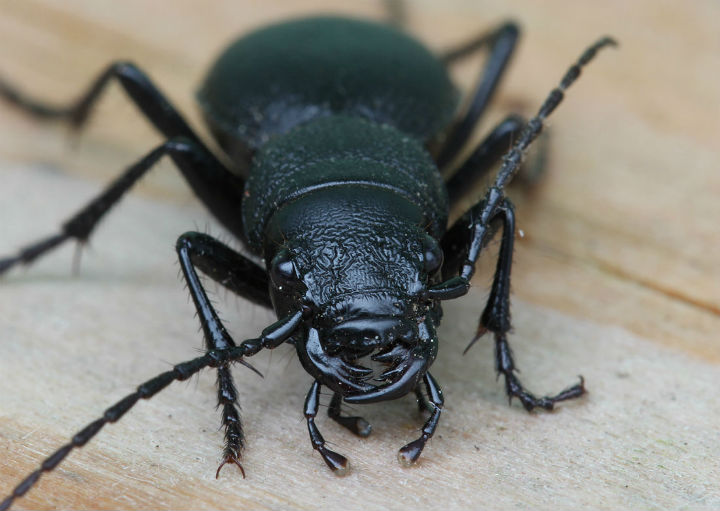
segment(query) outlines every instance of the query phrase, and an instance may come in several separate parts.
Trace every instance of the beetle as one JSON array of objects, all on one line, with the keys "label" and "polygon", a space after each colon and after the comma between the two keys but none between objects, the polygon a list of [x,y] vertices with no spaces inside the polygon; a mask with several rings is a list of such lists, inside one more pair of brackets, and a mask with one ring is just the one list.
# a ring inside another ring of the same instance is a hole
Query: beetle
[{"label": "beetle", "polygon": [[[553,409],[555,403],[583,395],[583,380],[554,396],[537,397],[525,389],[517,377],[506,333],[510,330],[509,292],[515,225],[514,209],[504,190],[521,166],[522,157],[581,70],[599,50],[616,42],[605,36],[585,50],[529,122],[514,114],[501,121],[459,164],[455,163],[496,90],[520,36],[518,26],[510,21],[438,57],[399,29],[381,23],[338,17],[313,17],[266,26],[236,40],[215,60],[197,96],[213,136],[238,170],[234,173],[210,150],[139,66],[117,61],[104,70],[79,100],[67,107],[55,107],[28,97],[12,84],[0,79],[0,97],[38,119],[62,119],[81,129],[106,85],[115,79],[166,141],[128,168],[96,198],[63,224],[60,232],[35,242],[0,260],[0,273],[32,262],[70,239],[84,243],[107,212],[161,158],[169,156],[205,207],[253,254],[264,259],[266,268],[205,233],[187,232],[175,243],[180,265],[203,330],[206,354],[179,364],[144,383],[89,424],[27,476],[0,505],[3,510],[28,491],[44,472],[52,471],[73,449],[83,446],[108,423],[117,421],[138,402],[209,367],[217,370],[219,403],[226,442],[218,472],[228,462],[239,467],[244,438],[230,366],[237,362],[252,369],[246,358],[288,342],[294,346],[301,364],[313,380],[303,407],[311,442],[329,468],[339,475],[347,473],[348,459],[328,448],[315,423],[322,386],[333,392],[327,415],[356,435],[367,436],[372,430],[366,419],[342,415],[341,403],[363,404],[396,399],[413,392],[429,415],[420,436],[399,449],[398,460],[406,466],[415,463],[438,425],[444,401],[441,388],[429,371],[438,351],[437,329],[442,316],[441,302],[467,294],[479,255],[498,230],[503,233],[490,295],[469,348],[488,330],[495,337],[497,371],[504,376],[508,398],[517,397],[526,409]],[[256,304],[274,309],[278,319],[257,337],[237,344],[226,331],[199,278],[198,271]],[[449,79],[449,66],[485,47],[490,54],[466,109],[459,110],[459,92]],[[485,196],[452,225],[447,225],[450,204],[458,201],[469,184],[482,178],[499,162],[503,163]]]}]

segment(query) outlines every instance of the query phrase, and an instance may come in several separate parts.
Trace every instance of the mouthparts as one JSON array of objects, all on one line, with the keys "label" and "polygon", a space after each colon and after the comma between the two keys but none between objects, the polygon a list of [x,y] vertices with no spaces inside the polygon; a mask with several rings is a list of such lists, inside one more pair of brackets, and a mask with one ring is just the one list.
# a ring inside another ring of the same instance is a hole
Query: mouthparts
[{"label": "mouthparts", "polygon": [[[409,344],[401,339],[397,339],[390,343],[370,351],[342,350],[336,353],[328,353],[322,346],[318,329],[310,328],[304,346],[298,345],[300,358],[306,368],[318,381],[332,390],[343,395],[346,402],[357,403],[367,403],[395,399],[413,391],[428,369],[429,359],[421,344]],[[385,369],[378,374],[378,368],[374,369],[361,364],[384,366],[379,369]]]}]

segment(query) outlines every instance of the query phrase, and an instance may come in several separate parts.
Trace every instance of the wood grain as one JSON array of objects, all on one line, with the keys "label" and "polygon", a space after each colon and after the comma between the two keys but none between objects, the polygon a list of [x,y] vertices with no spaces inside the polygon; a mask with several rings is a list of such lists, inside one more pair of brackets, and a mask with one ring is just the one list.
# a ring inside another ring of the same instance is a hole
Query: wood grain
[{"label": "wood grain", "polygon": [[[231,467],[213,479],[222,444],[211,373],[172,387],[107,429],[18,502],[18,508],[137,509],[369,509],[566,508],[709,509],[720,507],[720,407],[716,391],[720,375],[720,80],[720,6],[712,0],[681,3],[668,0],[584,2],[431,1],[411,2],[409,29],[438,50],[511,17],[525,27],[521,47],[481,133],[511,110],[530,115],[581,49],[600,35],[611,34],[622,42],[619,51],[604,53],[586,72],[551,119],[548,173],[535,190],[513,192],[524,237],[518,240],[513,273],[513,344],[523,380],[539,392],[559,390],[582,372],[591,394],[550,414],[527,414],[516,404],[508,408],[502,385],[495,382],[490,340],[478,344],[465,358],[460,353],[473,330],[494,263],[488,254],[470,296],[447,305],[441,353],[432,372],[445,389],[447,407],[437,434],[414,469],[402,469],[395,460],[396,449],[414,437],[421,423],[411,398],[361,408],[376,429],[368,440],[355,439],[324,418],[318,422],[327,439],[352,460],[353,472],[341,480],[328,473],[308,441],[300,407],[310,382],[289,348],[258,356],[257,365],[266,378],[236,369],[249,447],[245,453],[246,480]],[[173,245],[179,233],[198,228],[221,232],[194,199],[170,164],[163,164],[103,223],[83,256],[80,276],[71,275],[72,246],[63,248],[26,271],[11,272],[0,284],[0,494],[5,494],[47,455],[140,382],[197,353],[201,343],[191,306],[178,278]],[[284,17],[329,10],[380,19],[383,10],[378,2],[338,3],[319,0],[193,2],[23,0],[0,2],[0,72],[38,96],[59,102],[71,98],[113,58],[131,58],[148,71],[197,126],[201,125],[191,95],[214,54],[236,34]],[[0,104],[0,254],[50,232],[122,169],[160,141],[116,88],[108,93],[90,126],[73,145],[62,126],[41,125]],[[219,303],[236,339],[251,337],[273,320],[271,314],[217,290]],[[466,87],[473,83],[478,61],[459,68],[456,78]]]}]

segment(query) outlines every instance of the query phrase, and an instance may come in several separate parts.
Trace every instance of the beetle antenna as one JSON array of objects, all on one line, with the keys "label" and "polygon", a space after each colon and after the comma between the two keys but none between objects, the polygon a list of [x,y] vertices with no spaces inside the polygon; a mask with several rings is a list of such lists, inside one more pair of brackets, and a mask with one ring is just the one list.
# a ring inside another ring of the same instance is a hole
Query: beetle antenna
[{"label": "beetle antenna", "polygon": [[40,467],[27,476],[0,504],[0,511],[4,511],[10,508],[15,499],[21,497],[33,487],[45,471],[49,472],[56,468],[73,449],[82,447],[91,439],[107,424],[117,421],[141,399],[149,399],[175,381],[183,381],[198,373],[206,367],[215,367],[228,362],[239,362],[247,366],[242,357],[253,354],[250,347],[241,345],[227,350],[212,350],[200,357],[175,365],[172,370],[162,373],[138,386],[136,391],[128,395],[106,410],[102,417],[92,422],[73,436],[70,442],[60,448],[42,462]]},{"label": "beetle antenna", "polygon": [[584,51],[577,61],[568,69],[557,87],[553,89],[543,103],[536,116],[529,121],[514,146],[504,157],[502,166],[497,176],[494,186],[501,189],[509,183],[519,169],[525,151],[541,132],[543,128],[543,122],[563,100],[565,91],[581,75],[581,68],[590,62],[602,48],[609,46],[615,47],[619,44],[612,38],[607,36],[600,39]]}]

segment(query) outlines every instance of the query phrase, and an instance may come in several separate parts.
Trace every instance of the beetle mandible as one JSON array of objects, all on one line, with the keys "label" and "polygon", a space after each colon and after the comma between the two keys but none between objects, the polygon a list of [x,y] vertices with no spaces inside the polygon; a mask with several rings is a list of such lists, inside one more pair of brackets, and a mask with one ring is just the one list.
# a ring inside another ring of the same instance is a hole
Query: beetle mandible
[{"label": "beetle mandible", "polygon": [[[226,442],[218,472],[226,463],[239,464],[244,439],[230,367],[261,351],[287,343],[294,345],[301,365],[314,378],[303,408],[312,444],[332,470],[343,475],[349,466],[346,457],[329,449],[314,422],[323,385],[333,393],[327,414],[356,435],[367,436],[372,428],[363,418],[341,415],[341,402],[360,404],[395,399],[414,392],[429,415],[419,438],[399,449],[400,463],[413,465],[436,429],[443,406],[442,390],[429,371],[437,353],[442,301],[466,295],[479,254],[499,229],[502,236],[494,280],[472,344],[488,330],[495,336],[496,370],[504,376],[508,398],[517,397],[526,409],[552,409],[557,402],[583,395],[583,380],[554,396],[537,398],[518,381],[506,335],[510,328],[509,293],[515,222],[513,207],[503,191],[521,165],[522,157],[581,70],[601,48],[616,44],[610,37],[601,38],[581,54],[530,121],[512,114],[496,126],[447,177],[494,93],[516,46],[520,29],[511,21],[437,57],[397,28],[379,23],[336,17],[314,17],[269,25],[235,41],[214,62],[198,94],[201,110],[216,140],[240,171],[232,172],[214,155],[142,70],[130,62],[114,62],[93,82],[85,94],[68,107],[54,107],[28,97],[7,82],[0,79],[0,97],[38,119],[60,119],[82,128],[106,85],[115,79],[166,141],[123,172],[105,191],[62,225],[60,232],[24,247],[16,255],[0,259],[0,273],[33,261],[71,238],[83,244],[110,208],[159,160],[168,155],[205,206],[251,253],[264,259],[265,268],[208,235],[189,231],[177,239],[177,255],[204,333],[206,353],[146,381],[77,434],[20,483],[0,505],[4,510],[31,488],[43,473],[52,470],[75,448],[85,445],[106,423],[118,421],[139,399],[148,399],[176,380],[185,380],[209,366],[218,372],[218,396]],[[199,271],[247,300],[274,309],[279,319],[256,338],[236,344],[223,326],[198,277]],[[467,107],[459,112],[459,95],[448,74],[449,66],[485,47],[490,54]],[[448,207],[499,162],[503,165],[483,198],[448,228]],[[365,365],[385,367],[382,373]]]}]

